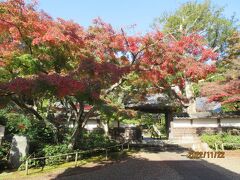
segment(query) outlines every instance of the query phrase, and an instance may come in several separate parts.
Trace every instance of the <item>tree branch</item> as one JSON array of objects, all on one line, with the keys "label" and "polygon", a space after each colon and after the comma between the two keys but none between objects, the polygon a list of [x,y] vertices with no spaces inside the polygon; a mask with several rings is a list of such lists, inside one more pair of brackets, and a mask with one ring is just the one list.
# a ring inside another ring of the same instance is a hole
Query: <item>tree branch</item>
[{"label": "tree branch", "polygon": [[96,106],[93,106],[89,111],[86,116],[85,116],[83,124],[82,122],[82,127],[85,127],[86,124],[89,119],[93,114],[96,109]]},{"label": "tree branch", "polygon": [[29,106],[22,102],[17,98],[15,97],[11,97],[11,100],[22,109],[27,111],[28,113],[32,114],[39,120],[45,123],[47,127],[48,126],[51,126],[52,129],[55,134],[54,135],[55,142],[58,142],[57,136],[56,131],[57,133],[57,129],[54,124],[50,122],[45,118],[42,117],[35,109],[30,106]]},{"label": "tree branch", "polygon": [[45,119],[33,108],[25,104],[15,97],[11,97],[11,100],[22,109],[23,109],[32,114],[38,119],[41,121],[44,121],[45,123]]}]

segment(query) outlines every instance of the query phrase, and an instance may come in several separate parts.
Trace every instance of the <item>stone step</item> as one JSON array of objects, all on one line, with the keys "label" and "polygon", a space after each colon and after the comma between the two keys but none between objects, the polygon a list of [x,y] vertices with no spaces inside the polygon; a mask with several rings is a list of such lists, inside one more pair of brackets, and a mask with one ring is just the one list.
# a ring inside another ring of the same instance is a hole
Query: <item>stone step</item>
[{"label": "stone step", "polygon": [[189,134],[198,135],[198,133],[191,131],[172,131],[171,129],[170,133],[175,134]]},{"label": "stone step", "polygon": [[190,128],[184,128],[178,127],[180,128],[171,128],[171,133],[177,134],[181,133],[182,134],[201,134],[207,132],[218,132],[222,130],[222,128],[216,127],[212,128],[206,127]]},{"label": "stone step", "polygon": [[169,136],[172,135],[171,137],[190,137],[199,138],[201,137],[197,135],[187,134],[179,134],[176,136],[175,134],[171,134],[170,132]]},{"label": "stone step", "polygon": [[195,143],[201,143],[201,141],[199,137],[185,136],[181,136],[183,137],[173,137],[169,139],[171,141],[178,144],[182,144]]},{"label": "stone step", "polygon": [[168,138],[171,140],[189,140],[202,141],[198,138],[190,137],[174,137],[172,138]]},{"label": "stone step", "polygon": [[[191,149],[194,151],[204,151],[202,152],[206,151],[204,152],[208,151],[212,151],[211,147],[210,149],[207,143],[201,143],[203,142],[199,143],[194,143],[191,145]],[[185,146],[184,144],[183,146]]]},{"label": "stone step", "polygon": [[176,136],[171,136],[170,134],[169,139],[193,139],[200,140],[200,137],[196,136],[189,135],[188,137],[188,135]]}]

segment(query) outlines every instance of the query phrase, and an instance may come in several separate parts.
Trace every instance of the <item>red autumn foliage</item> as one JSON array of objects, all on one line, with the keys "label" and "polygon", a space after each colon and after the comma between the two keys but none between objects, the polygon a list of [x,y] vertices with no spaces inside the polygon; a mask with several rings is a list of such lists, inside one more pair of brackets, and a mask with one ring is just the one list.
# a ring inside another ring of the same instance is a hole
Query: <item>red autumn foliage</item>
[{"label": "red autumn foliage", "polygon": [[[36,10],[35,4],[27,4],[23,1],[17,1],[10,0],[0,3],[3,12],[0,18],[0,22],[1,36],[3,40],[0,44],[0,54],[1,52],[0,66],[10,70],[17,75],[21,70],[16,68],[10,69],[15,62],[13,60],[16,55],[29,54],[40,62],[41,66],[36,74],[28,75],[21,77],[10,78],[8,83],[4,83],[4,90],[21,95],[36,95],[40,90],[45,91],[50,91],[59,97],[69,96],[74,96],[80,93],[88,94],[91,98],[99,99],[101,89],[107,88],[118,81],[125,74],[130,70],[129,66],[129,61],[124,58],[117,55],[117,53],[126,51],[128,49],[124,45],[124,38],[122,34],[115,31],[109,24],[105,23],[99,19],[95,20],[94,25],[86,30],[78,24],[71,21],[67,21],[60,19],[54,20],[44,12]],[[38,87],[45,84],[45,89]]]},{"label": "red autumn foliage", "polygon": [[240,81],[238,80],[231,80],[227,83],[221,82],[211,82],[205,83],[204,87],[201,92],[202,95],[204,96],[208,96],[210,101],[221,101],[223,104],[228,103],[240,101]]},{"label": "red autumn foliage", "polygon": [[14,79],[10,82],[6,84],[3,84],[4,90],[5,90],[16,93],[16,94],[23,95],[31,94],[34,87],[34,82],[30,79],[21,78],[17,78],[15,79]]},{"label": "red autumn foliage", "polygon": [[[110,87],[121,79],[125,75],[131,71],[135,71],[140,74],[141,80],[150,82],[153,86],[160,87],[166,90],[177,84],[183,90],[185,80],[196,81],[200,79],[204,79],[208,74],[214,71],[215,66],[207,63],[209,61],[214,61],[217,55],[203,43],[203,39],[198,35],[183,36],[179,41],[170,35],[165,35],[158,31],[154,31],[143,36],[127,36],[123,30],[118,32],[109,24],[105,23],[100,19],[95,19],[93,25],[86,29],[74,22],[61,19],[54,20],[45,13],[36,9],[35,3],[31,4],[27,4],[22,0],[15,1],[9,0],[4,2],[0,2],[0,6],[3,11],[0,18],[0,35],[3,40],[0,44],[0,51],[1,55],[0,64],[3,68],[10,69],[11,73],[17,75],[4,84],[6,90],[21,95],[21,94],[36,95],[40,91],[50,91],[55,95],[59,97],[74,96],[80,93],[89,95],[92,98],[98,99],[102,90]],[[34,74],[22,75],[20,65],[19,68],[11,68],[14,63],[14,58],[24,54],[29,54],[38,61],[38,71]],[[45,89],[38,86],[43,84],[46,85]],[[129,53],[132,57],[128,58]]]},{"label": "red autumn foliage", "polygon": [[203,39],[199,36],[194,34],[187,37],[183,36],[179,41],[170,36],[164,36],[159,32],[149,34],[145,36],[143,43],[146,43],[142,46],[145,47],[144,52],[142,55],[139,67],[143,77],[148,80],[150,79],[152,83],[162,87],[166,89],[173,85],[177,85],[183,90],[185,80],[195,81],[206,78],[207,75],[215,71],[215,66],[213,62],[211,65],[206,62],[210,61],[214,62],[218,54],[215,53],[203,43]]},{"label": "red autumn foliage", "polygon": [[26,129],[26,126],[24,124],[20,123],[19,125],[18,123],[18,127],[21,131],[22,130]]},{"label": "red autumn foliage", "polygon": [[50,90],[51,89],[53,88],[55,92],[58,97],[63,97],[68,95],[73,96],[78,93],[81,93],[85,91],[85,86],[83,82],[79,81],[76,80],[69,76],[61,76],[57,74],[54,74],[48,75],[43,74],[36,78],[35,81],[37,87],[37,84],[50,86]]}]

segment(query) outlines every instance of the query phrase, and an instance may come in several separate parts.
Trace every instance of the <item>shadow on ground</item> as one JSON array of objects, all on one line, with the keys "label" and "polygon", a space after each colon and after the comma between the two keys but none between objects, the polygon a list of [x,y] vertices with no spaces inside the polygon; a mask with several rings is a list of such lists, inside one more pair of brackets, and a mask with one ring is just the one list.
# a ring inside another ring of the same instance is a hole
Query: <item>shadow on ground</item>
[{"label": "shadow on ground", "polygon": [[133,151],[146,152],[154,153],[163,152],[174,152],[178,154],[180,154],[184,152],[186,152],[190,150],[189,148],[182,147],[177,145],[165,144],[163,146],[159,145],[143,144],[134,144],[130,146],[132,147],[131,148],[135,150]]},{"label": "shadow on ground", "polygon": [[172,179],[176,180],[180,179],[199,180],[221,180],[236,179],[240,179],[240,174],[235,173],[224,168],[208,162],[204,160],[196,160],[182,159],[176,160],[176,156],[171,158],[171,154],[178,156],[179,149],[174,151],[173,149],[169,150],[168,157],[162,159],[157,157],[160,156],[161,152],[156,153],[157,149],[145,148],[145,153],[154,155],[156,158],[155,160],[154,157],[148,158],[139,158],[130,156],[122,159],[117,162],[111,163],[103,163],[93,167],[84,167],[68,168],[62,173],[52,178],[52,180],[59,179],[72,179],[111,180],[124,180],[159,179],[163,180],[166,179]]}]

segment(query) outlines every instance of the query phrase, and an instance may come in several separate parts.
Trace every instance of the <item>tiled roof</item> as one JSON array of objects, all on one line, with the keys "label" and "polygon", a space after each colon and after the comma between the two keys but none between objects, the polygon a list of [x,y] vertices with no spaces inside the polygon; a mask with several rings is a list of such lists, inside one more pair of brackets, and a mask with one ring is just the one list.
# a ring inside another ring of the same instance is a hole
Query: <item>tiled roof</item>
[{"label": "tiled roof", "polygon": [[146,95],[144,99],[145,100],[136,101],[135,99],[128,101],[123,104],[125,104],[125,108],[130,109],[138,110],[148,112],[153,112],[151,111],[158,112],[166,110],[171,109],[171,108],[176,106],[176,102],[173,102],[167,95],[158,93],[160,94],[158,94]]},{"label": "tiled roof", "polygon": [[199,117],[201,116],[193,118],[192,118],[186,113],[178,113],[174,114],[174,119],[197,119],[195,118],[203,119],[207,119],[212,118],[210,119],[223,118],[240,118],[240,111],[236,111],[234,112],[228,112],[216,114],[212,114],[211,116],[205,117]]}]

